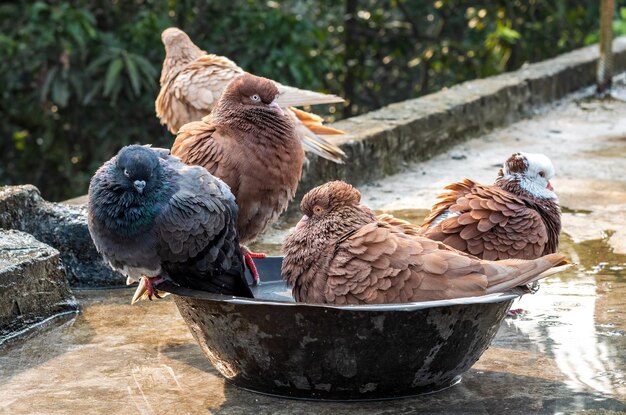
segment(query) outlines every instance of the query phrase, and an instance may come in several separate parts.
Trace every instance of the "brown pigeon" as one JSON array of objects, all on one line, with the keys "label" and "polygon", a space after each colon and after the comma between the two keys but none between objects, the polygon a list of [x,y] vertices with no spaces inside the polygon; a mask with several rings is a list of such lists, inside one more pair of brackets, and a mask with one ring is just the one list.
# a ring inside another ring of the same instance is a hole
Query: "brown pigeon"
[{"label": "brown pigeon", "polygon": [[406,234],[401,228],[379,220],[367,207],[360,205],[360,193],[350,185],[339,180],[315,188],[305,195],[300,206],[304,214],[293,233],[286,238],[283,247],[285,256],[282,267],[283,277],[292,288],[295,301],[311,303],[346,304],[377,304],[437,300],[475,296],[501,292],[535,281],[562,270],[568,266],[558,267],[566,258],[561,254],[552,254],[530,261],[514,259],[493,262],[479,259],[422,236]]},{"label": "brown pigeon", "polygon": [[[239,209],[237,228],[242,245],[251,242],[286,209],[289,201],[294,197],[301,174],[304,155],[292,121],[283,112],[275,101],[279,91],[273,81],[247,74],[234,79],[226,88],[212,112],[201,121],[192,122],[183,126],[180,130],[172,148],[172,154],[179,157],[186,164],[203,166],[212,174],[226,182],[235,196]],[[258,274],[251,259],[258,256],[244,247],[243,252],[250,270],[258,281]]]},{"label": "brown pigeon", "polygon": [[[157,116],[174,134],[186,123],[200,120],[212,111],[220,96],[230,81],[246,73],[232,61],[225,57],[207,53],[198,48],[182,30],[173,27],[165,30],[161,35],[165,48],[166,54],[160,79],[161,89],[155,104]],[[345,153],[338,147],[324,139],[319,135],[340,135],[344,132],[323,125],[322,117],[291,107],[296,106],[344,102],[339,96],[319,93],[286,86],[276,83],[280,95],[276,101],[284,110],[286,115],[293,120],[298,136],[306,150],[334,162],[341,163]]]},{"label": "brown pigeon", "polygon": [[534,259],[557,251],[561,226],[561,215],[557,197],[549,181],[555,174],[554,168],[549,158],[542,154],[514,153],[504,164],[494,185],[481,185],[468,179],[446,186],[447,192],[437,197],[443,199],[435,205],[421,227],[421,233],[431,239],[441,241],[454,248],[488,260],[499,260],[512,258],[527,259]]}]

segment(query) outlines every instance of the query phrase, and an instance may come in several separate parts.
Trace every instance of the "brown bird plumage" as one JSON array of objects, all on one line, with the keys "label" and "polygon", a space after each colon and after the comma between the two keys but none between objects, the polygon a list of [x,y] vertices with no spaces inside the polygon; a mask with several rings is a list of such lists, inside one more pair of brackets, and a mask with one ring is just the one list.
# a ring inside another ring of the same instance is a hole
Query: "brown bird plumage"
[{"label": "brown bird plumage", "polygon": [[[235,196],[239,209],[239,214],[237,226],[240,240],[242,244],[251,242],[286,209],[289,201],[294,197],[301,174],[304,156],[303,150],[296,135],[293,123],[282,112],[275,102],[278,90],[274,83],[268,79],[246,74],[233,80],[225,90],[211,114],[200,121],[192,122],[183,126],[179,132],[171,151],[186,164],[203,166],[212,174],[226,182]],[[255,96],[259,98],[259,103],[252,100]]]},{"label": "brown bird plumage", "polygon": [[[165,46],[166,54],[160,78],[161,89],[155,104],[157,117],[175,134],[183,125],[193,121],[198,121],[211,112],[228,83],[246,72],[229,59],[225,57],[207,53],[196,46],[184,32],[176,28],[168,28],[162,34],[162,40]],[[340,97],[286,86],[276,83],[280,96],[277,102],[284,108],[287,115],[294,123],[298,137],[306,150],[340,164],[345,154],[342,150],[318,135],[340,135],[344,132],[323,125],[322,117],[291,107],[296,106],[344,102]]]},{"label": "brown bird plumage", "polygon": [[283,277],[293,290],[296,301],[312,303],[347,304],[376,304],[436,300],[474,296],[506,291],[517,286],[526,284],[565,269],[557,266],[565,261],[563,254],[553,254],[531,261],[513,259],[494,262],[483,260],[458,251],[443,244],[418,235],[409,235],[399,226],[380,220],[366,207],[360,205],[360,193],[347,183],[336,181],[317,187],[305,195],[300,206],[304,215],[293,233],[286,238],[283,248],[285,255],[282,268]]},{"label": "brown bird plumage", "polygon": [[442,200],[435,204],[421,227],[421,233],[431,239],[438,240],[459,250],[490,260],[515,258],[524,259],[534,259],[557,251],[561,224],[558,200],[549,182],[554,175],[554,169],[550,161],[546,156],[539,154],[515,153],[505,162],[494,185],[481,185],[468,179],[446,186],[447,192],[437,197]]}]

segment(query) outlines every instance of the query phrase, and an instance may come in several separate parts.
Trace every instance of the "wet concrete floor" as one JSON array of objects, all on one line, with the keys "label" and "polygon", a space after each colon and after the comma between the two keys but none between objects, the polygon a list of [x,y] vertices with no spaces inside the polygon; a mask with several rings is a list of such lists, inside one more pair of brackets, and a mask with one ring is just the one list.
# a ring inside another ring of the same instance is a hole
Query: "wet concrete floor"
[{"label": "wet concrete floor", "polygon": [[[553,183],[565,207],[562,249],[579,265],[576,269],[548,278],[535,295],[526,295],[513,307],[527,310],[520,317],[505,320],[490,348],[456,386],[439,393],[394,401],[362,403],[331,403],[298,401],[269,397],[245,391],[228,384],[209,363],[191,337],[171,299],[130,306],[133,289],[75,291],[82,313],[54,321],[0,346],[0,413],[13,414],[192,414],[205,413],[316,414],[500,413],[519,414],[542,413],[626,413],[626,264],[625,237],[626,187],[626,103],[586,101],[566,102],[551,111],[455,147],[451,151],[419,165],[407,167],[407,172],[362,187],[365,204],[418,223],[442,185],[467,176],[483,182],[492,181],[499,164],[514,151],[541,151],[553,158],[558,174]],[[276,253],[285,228],[271,231],[254,248]]]}]

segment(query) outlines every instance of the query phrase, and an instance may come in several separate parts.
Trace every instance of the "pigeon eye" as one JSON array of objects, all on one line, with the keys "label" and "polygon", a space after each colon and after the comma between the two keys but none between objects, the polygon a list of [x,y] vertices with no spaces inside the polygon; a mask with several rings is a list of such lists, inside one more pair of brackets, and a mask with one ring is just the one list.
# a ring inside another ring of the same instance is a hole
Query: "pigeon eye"
[{"label": "pigeon eye", "polygon": [[260,99],[259,95],[255,94],[250,97],[252,101],[257,102],[261,101],[260,100]]},{"label": "pigeon eye", "polygon": [[316,206],[313,208],[313,212],[318,215],[322,213],[323,213],[324,209],[323,208],[319,206]]},{"label": "pigeon eye", "polygon": [[130,176],[130,172],[126,169],[124,169],[124,174],[127,178],[128,177]]},{"label": "pigeon eye", "polygon": [[540,175],[538,176],[545,177],[545,172],[541,171],[538,173]]}]

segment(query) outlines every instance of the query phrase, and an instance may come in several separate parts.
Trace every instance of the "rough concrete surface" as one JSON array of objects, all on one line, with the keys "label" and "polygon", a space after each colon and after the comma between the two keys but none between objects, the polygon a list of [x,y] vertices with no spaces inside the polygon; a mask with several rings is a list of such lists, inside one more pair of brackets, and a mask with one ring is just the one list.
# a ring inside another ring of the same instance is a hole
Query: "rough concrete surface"
[{"label": "rough concrete surface", "polygon": [[[575,273],[554,278],[544,284],[536,295],[524,297],[517,306],[529,309],[521,318],[505,321],[491,346],[458,385],[439,393],[394,401],[339,403],[301,401],[265,396],[240,389],[228,383],[209,362],[193,339],[172,301],[168,299],[131,305],[132,290],[125,289],[76,292],[84,311],[74,319],[52,330],[31,334],[27,340],[17,341],[0,350],[0,413],[11,414],[141,414],[314,414],[327,415],[350,414],[507,414],[604,413],[626,411],[626,389],[624,383],[625,313],[610,312],[624,306],[625,282],[605,272],[581,276]],[[610,284],[619,292],[595,291]],[[594,262],[586,258],[585,266]]]},{"label": "rough concrete surface", "polygon": [[51,203],[43,200],[37,188],[31,185],[0,187],[0,228],[20,230],[31,234],[40,240],[59,250],[63,264],[66,268],[68,281],[73,285],[101,286],[122,285],[126,280],[121,274],[112,271],[104,262],[94,246],[87,227],[86,206],[74,206],[58,203]]},{"label": "rough concrete surface", "polygon": [[30,235],[19,231],[0,230],[0,340],[29,326],[61,313],[77,310],[77,304],[71,292],[65,276],[65,271],[59,260],[59,252],[53,248],[40,242]]}]

